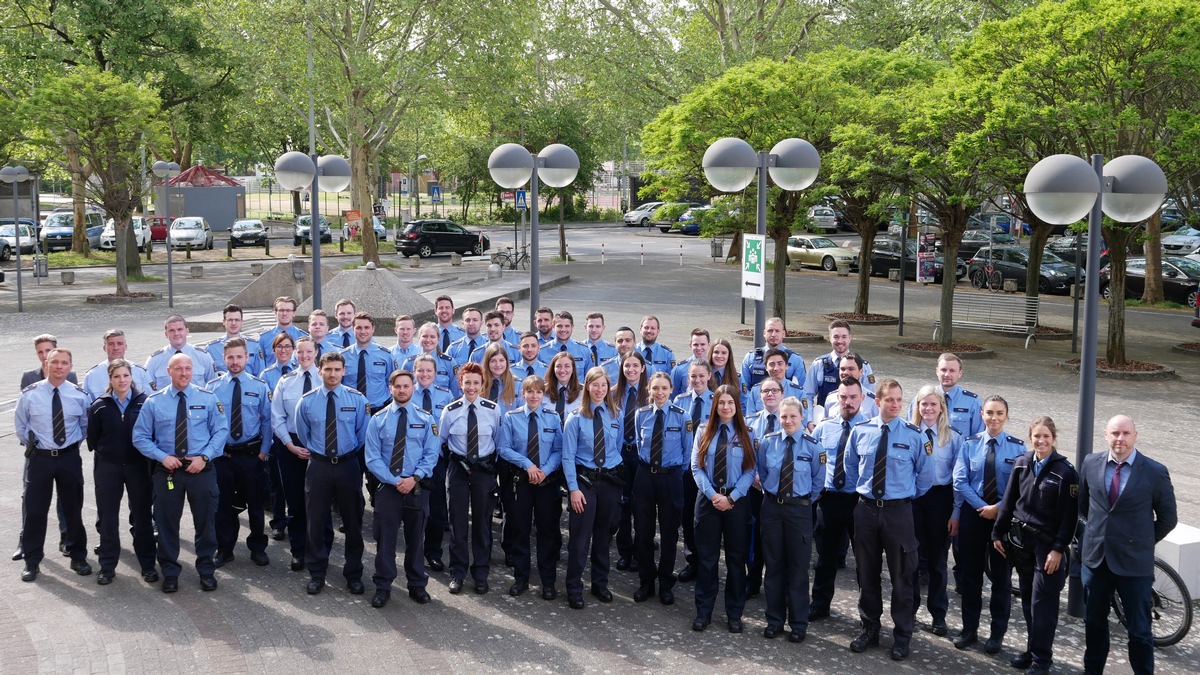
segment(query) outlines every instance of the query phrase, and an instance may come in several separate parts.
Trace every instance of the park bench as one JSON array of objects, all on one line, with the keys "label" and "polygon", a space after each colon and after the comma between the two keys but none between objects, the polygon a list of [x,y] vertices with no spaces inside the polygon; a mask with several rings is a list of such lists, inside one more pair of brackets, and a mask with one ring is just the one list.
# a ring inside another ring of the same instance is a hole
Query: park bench
[{"label": "park bench", "polygon": [[[1036,297],[1016,296],[969,292],[963,293],[955,292],[952,316],[952,326],[956,329],[979,330],[1020,334],[1026,335],[1025,346],[1027,350],[1031,340],[1036,340],[1040,299]],[[932,340],[937,341],[941,326],[940,321],[936,321]]]}]

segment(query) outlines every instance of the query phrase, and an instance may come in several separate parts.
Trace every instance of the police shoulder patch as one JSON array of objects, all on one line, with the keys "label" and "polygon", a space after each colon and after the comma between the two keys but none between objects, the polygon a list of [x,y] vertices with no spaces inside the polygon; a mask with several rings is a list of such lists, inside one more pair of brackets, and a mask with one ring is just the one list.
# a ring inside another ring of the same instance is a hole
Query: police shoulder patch
[{"label": "police shoulder patch", "polygon": [[670,367],[673,368],[677,365],[677,361],[674,359],[670,359],[669,364],[670,362]]},{"label": "police shoulder patch", "polygon": [[873,384],[875,384],[875,376],[872,374],[868,374],[867,377],[868,383]]},{"label": "police shoulder patch", "polygon": [[223,414],[225,412],[222,404],[219,400],[217,401],[216,402],[216,406],[219,412]]},{"label": "police shoulder patch", "polygon": [[801,405],[803,409],[807,410],[810,406],[810,400],[806,397],[801,399]]},{"label": "police shoulder patch", "polygon": [[1070,493],[1072,498],[1078,498],[1078,484],[1070,484]]},{"label": "police shoulder patch", "polygon": [[822,466],[827,464],[827,452],[823,451],[819,453],[819,462]]}]

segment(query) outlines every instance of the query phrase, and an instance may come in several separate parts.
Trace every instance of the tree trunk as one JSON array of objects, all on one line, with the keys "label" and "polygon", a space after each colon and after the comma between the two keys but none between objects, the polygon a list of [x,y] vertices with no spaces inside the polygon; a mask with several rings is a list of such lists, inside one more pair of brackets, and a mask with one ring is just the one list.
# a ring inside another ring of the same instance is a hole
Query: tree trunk
[{"label": "tree trunk", "polygon": [[736,262],[740,264],[742,259],[742,248],[744,232],[740,229],[733,232],[726,259],[733,258]]},{"label": "tree trunk", "polygon": [[123,242],[123,247],[125,250],[125,261],[123,266],[127,277],[131,277],[136,278],[144,276],[141,264],[141,258],[138,251],[135,233],[131,226],[126,226],[124,236],[117,235],[117,242]]},{"label": "tree trunk", "polygon": [[1126,362],[1125,335],[1125,302],[1127,243],[1130,237],[1130,231],[1121,228],[1103,227],[1102,232],[1110,254],[1109,268],[1110,272],[1110,298],[1108,314],[1107,345],[1105,357],[1110,367],[1124,366]]},{"label": "tree trunk", "polygon": [[1044,253],[1044,248],[1052,229],[1051,225],[1031,219],[1031,235],[1029,239],[1029,255],[1027,268],[1026,289],[1026,296],[1031,298],[1039,296],[1039,289],[1040,269]]},{"label": "tree trunk", "polygon": [[953,328],[952,324],[954,293],[958,280],[955,275],[957,254],[961,241],[963,232],[959,229],[956,234],[950,230],[945,230],[943,237],[943,270],[942,289],[939,310],[940,329],[939,334],[939,344],[948,351],[953,343]]},{"label": "tree trunk", "polygon": [[559,189],[559,199],[560,201],[558,230],[559,240],[559,254],[562,261],[569,262],[568,256],[567,245],[565,237],[565,192],[566,188]]},{"label": "tree trunk", "polygon": [[[350,150],[351,172],[351,208],[359,211],[362,219],[361,234],[363,264],[373,261],[376,265],[380,264],[378,245],[373,226],[373,201],[371,192],[373,184],[370,178],[371,152],[366,142],[352,142]],[[356,129],[355,133],[359,139],[363,130]]]},{"label": "tree trunk", "polygon": [[[128,245],[129,236],[132,232],[130,225],[130,218],[128,214],[113,214],[112,215],[114,223],[114,248],[116,256],[115,266],[116,294],[120,296],[129,296],[127,263],[129,258]],[[134,260],[138,257],[135,251]]]},{"label": "tree trunk", "polygon": [[64,149],[66,153],[68,172],[71,180],[74,227],[72,238],[72,251],[83,256],[90,256],[90,250],[86,233],[86,215],[85,200],[86,178],[80,154],[73,143],[66,143]]},{"label": "tree trunk", "polygon": [[788,231],[781,228],[771,228],[770,234],[775,247],[773,278],[773,303],[772,316],[786,317],[786,296],[787,246]]},{"label": "tree trunk", "polygon": [[1144,290],[1142,298],[1143,302],[1150,304],[1158,303],[1165,300],[1162,279],[1161,211],[1154,214],[1147,222],[1147,237],[1145,243],[1145,255],[1146,261]]}]

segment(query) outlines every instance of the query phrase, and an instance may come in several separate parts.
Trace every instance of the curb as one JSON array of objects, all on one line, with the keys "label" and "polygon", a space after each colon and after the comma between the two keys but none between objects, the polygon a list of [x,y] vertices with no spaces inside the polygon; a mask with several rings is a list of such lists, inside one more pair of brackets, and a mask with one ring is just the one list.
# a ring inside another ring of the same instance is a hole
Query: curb
[{"label": "curb", "polygon": [[[797,337],[786,337],[782,340],[782,344],[807,344],[824,342],[825,338],[821,335],[813,334],[812,335]],[[741,335],[736,330],[731,332],[734,338],[753,342],[754,338],[752,335]]]},{"label": "curb", "polygon": [[1189,349],[1185,348],[1180,345],[1172,345],[1172,351],[1180,353],[1187,354],[1195,356],[1200,356],[1200,350],[1194,349]]},{"label": "curb", "polygon": [[830,315],[822,315],[822,318],[832,321],[835,320],[842,320],[852,325],[875,326],[884,326],[899,325],[899,317],[894,317],[887,319],[874,320],[854,319],[844,319]]},{"label": "curb", "polygon": [[[1101,378],[1134,381],[1166,381],[1180,378],[1175,370],[1171,368],[1155,371],[1144,371],[1136,372],[1120,371],[1097,367],[1096,372],[1097,376]],[[1080,373],[1080,364],[1071,364],[1064,361],[1056,364],[1059,368],[1072,373]]]},{"label": "curb", "polygon": [[135,304],[153,302],[161,300],[164,296],[160,293],[154,293],[149,296],[121,297],[113,297],[91,296],[86,297],[85,302],[89,304],[112,305]]},{"label": "curb", "polygon": [[[907,348],[902,345],[914,343],[903,343],[901,344],[892,344],[891,350],[905,355],[919,357],[936,359],[944,352],[922,350]],[[964,360],[975,360],[992,358],[996,356],[996,352],[989,349],[983,349],[982,351],[972,352],[953,352]]]}]

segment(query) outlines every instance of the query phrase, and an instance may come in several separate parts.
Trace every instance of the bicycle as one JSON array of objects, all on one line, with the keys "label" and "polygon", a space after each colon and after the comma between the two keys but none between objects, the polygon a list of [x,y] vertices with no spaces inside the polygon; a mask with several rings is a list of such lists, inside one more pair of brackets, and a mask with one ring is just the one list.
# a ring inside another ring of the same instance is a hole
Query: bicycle
[{"label": "bicycle", "polygon": [[971,277],[971,283],[973,288],[980,290],[986,288],[992,292],[1000,292],[1003,287],[1003,278],[1001,272],[997,270],[990,260],[987,260],[982,268],[976,270]]},{"label": "bicycle", "polygon": [[508,247],[498,253],[496,259],[497,264],[503,269],[515,270],[519,268],[523,270],[528,269],[529,261],[528,246],[524,246],[519,249]]},{"label": "bicycle", "polygon": [[[1156,557],[1154,561],[1155,567],[1154,580],[1151,591],[1151,632],[1156,648],[1167,647],[1178,643],[1186,636],[1190,629],[1193,616],[1192,600],[1184,582],[1177,572],[1167,563]],[[1120,599],[1118,594],[1114,593],[1111,602],[1114,613],[1123,627],[1127,625]]]}]

